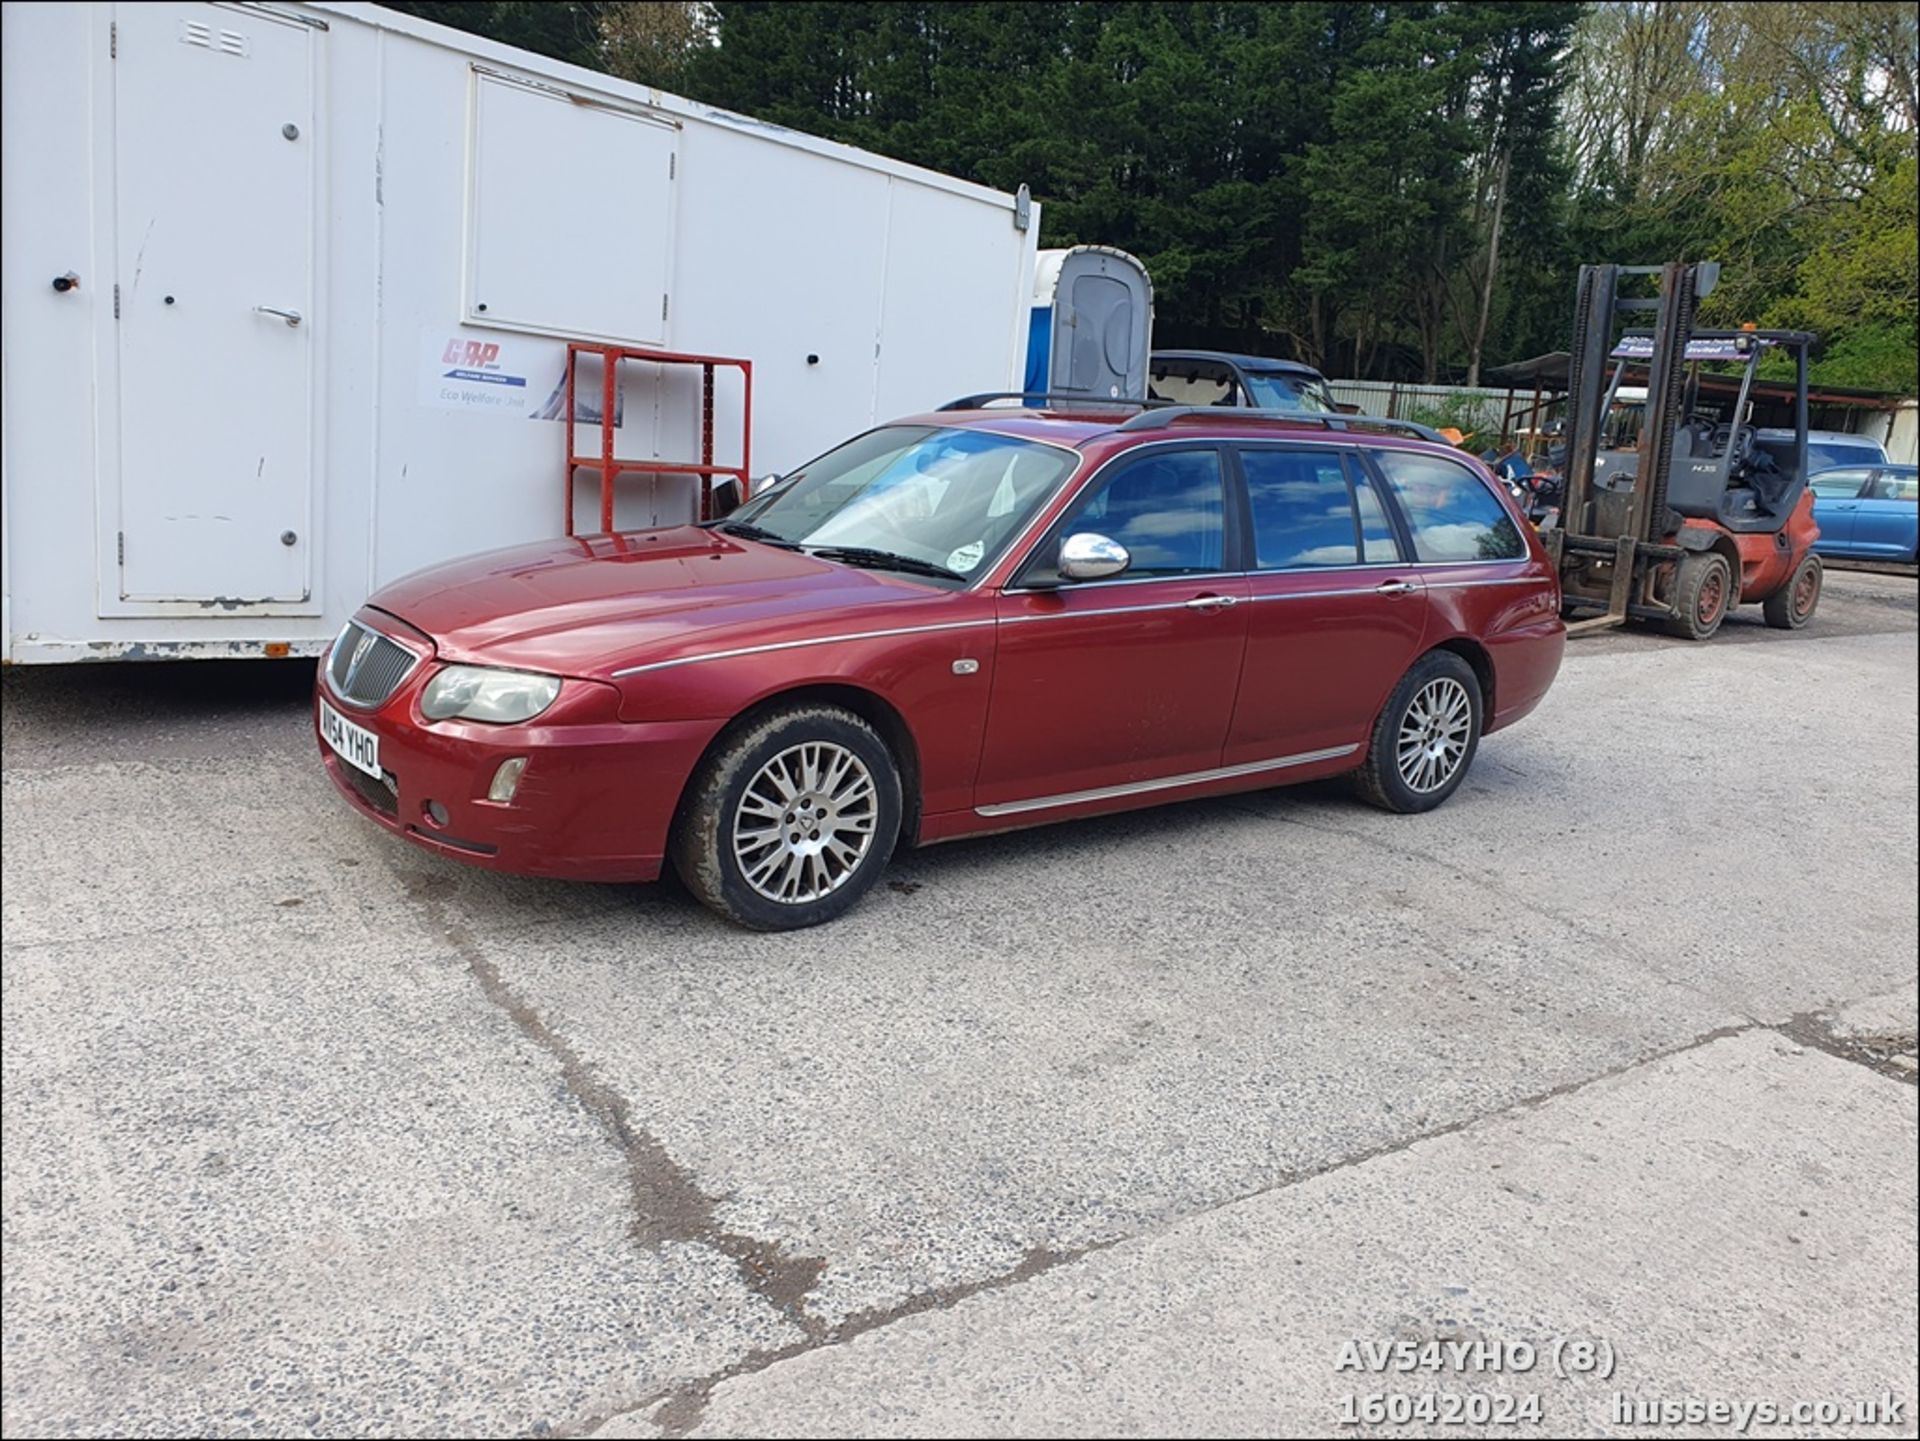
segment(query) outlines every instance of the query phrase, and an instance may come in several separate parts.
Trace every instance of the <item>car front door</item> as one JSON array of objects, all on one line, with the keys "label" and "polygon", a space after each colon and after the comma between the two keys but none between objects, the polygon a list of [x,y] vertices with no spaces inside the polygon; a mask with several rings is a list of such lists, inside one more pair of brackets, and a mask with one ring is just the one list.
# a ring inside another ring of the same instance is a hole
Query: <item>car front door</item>
[{"label": "car front door", "polygon": [[1381,501],[1358,457],[1326,445],[1243,445],[1236,454],[1248,502],[1250,551],[1248,634],[1235,714],[1222,763],[1227,765],[1310,764],[1361,750],[1376,714],[1421,648],[1426,612],[1422,587],[1415,568],[1407,564]]},{"label": "car front door", "polygon": [[[1214,446],[1155,446],[1118,458],[1097,474],[1018,566],[998,601],[998,637],[987,727],[976,791],[976,807],[989,814],[1042,811],[1101,799],[1084,793],[1157,788],[1152,783],[1217,769],[1230,720],[1247,629],[1246,582],[1236,559],[1240,536],[1227,496],[1222,453]],[[1131,557],[1127,570],[1108,580],[1064,581],[1054,568],[1062,539],[1089,531],[1125,545]]]},{"label": "car front door", "polygon": [[1873,473],[1866,469],[1835,469],[1816,474],[1808,484],[1815,497],[1815,518],[1820,533],[1814,549],[1824,554],[1844,555],[1852,553],[1856,538],[1856,525],[1862,496]]}]

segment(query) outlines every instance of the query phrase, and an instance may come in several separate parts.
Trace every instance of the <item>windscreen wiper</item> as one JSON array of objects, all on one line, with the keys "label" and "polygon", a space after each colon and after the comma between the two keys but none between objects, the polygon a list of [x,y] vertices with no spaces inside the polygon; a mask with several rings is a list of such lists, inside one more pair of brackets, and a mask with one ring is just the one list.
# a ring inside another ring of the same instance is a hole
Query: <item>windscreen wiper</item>
[{"label": "windscreen wiper", "polygon": [[791,550],[801,549],[798,544],[784,537],[749,522],[729,519],[714,523],[710,528],[726,533],[780,548]]},{"label": "windscreen wiper", "polygon": [[876,548],[825,546],[806,548],[808,555],[855,566],[890,570],[964,582],[968,577],[945,566],[906,555]]}]

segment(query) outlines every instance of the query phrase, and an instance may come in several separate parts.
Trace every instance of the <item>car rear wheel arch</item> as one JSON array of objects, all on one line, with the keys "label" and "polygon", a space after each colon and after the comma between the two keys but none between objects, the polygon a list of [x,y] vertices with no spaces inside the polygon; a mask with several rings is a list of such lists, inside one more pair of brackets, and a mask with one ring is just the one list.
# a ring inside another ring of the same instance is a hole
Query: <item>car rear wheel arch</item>
[{"label": "car rear wheel arch", "polygon": [[917,842],[921,808],[921,773],[917,742],[904,717],[891,703],[873,691],[847,684],[813,683],[794,686],[763,696],[724,725],[709,742],[685,779],[673,822],[676,830],[687,807],[693,788],[712,757],[738,733],[771,712],[811,704],[837,706],[853,713],[875,729],[891,754],[900,776],[902,812],[899,841],[909,847]]},{"label": "car rear wheel arch", "polygon": [[1480,690],[1482,709],[1486,725],[1491,725],[1496,705],[1495,671],[1491,655],[1480,643],[1468,637],[1461,636],[1452,638],[1429,648],[1427,654],[1442,650],[1458,655],[1473,669]]}]

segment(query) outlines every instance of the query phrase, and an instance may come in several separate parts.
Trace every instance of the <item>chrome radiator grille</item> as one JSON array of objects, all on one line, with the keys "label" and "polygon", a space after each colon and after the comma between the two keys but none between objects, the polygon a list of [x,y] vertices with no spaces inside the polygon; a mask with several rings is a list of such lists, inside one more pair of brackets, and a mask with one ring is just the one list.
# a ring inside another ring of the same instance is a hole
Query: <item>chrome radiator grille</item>
[{"label": "chrome radiator grille", "polygon": [[336,641],[328,663],[328,676],[333,690],[339,697],[358,706],[369,708],[381,704],[392,695],[417,662],[418,657],[411,651],[372,629],[350,621]]}]

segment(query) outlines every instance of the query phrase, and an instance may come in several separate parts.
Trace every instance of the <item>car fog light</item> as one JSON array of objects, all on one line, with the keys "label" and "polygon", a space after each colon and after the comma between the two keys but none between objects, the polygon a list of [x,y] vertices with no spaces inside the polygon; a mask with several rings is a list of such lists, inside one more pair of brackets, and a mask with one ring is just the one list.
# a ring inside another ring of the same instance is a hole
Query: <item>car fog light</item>
[{"label": "car fog light", "polygon": [[448,824],[449,814],[444,805],[436,800],[428,800],[423,808],[430,823],[437,827],[443,828]]},{"label": "car fog light", "polygon": [[519,781],[527,763],[527,757],[514,757],[502,762],[496,771],[489,788],[488,797],[490,801],[505,804],[513,800]]}]

